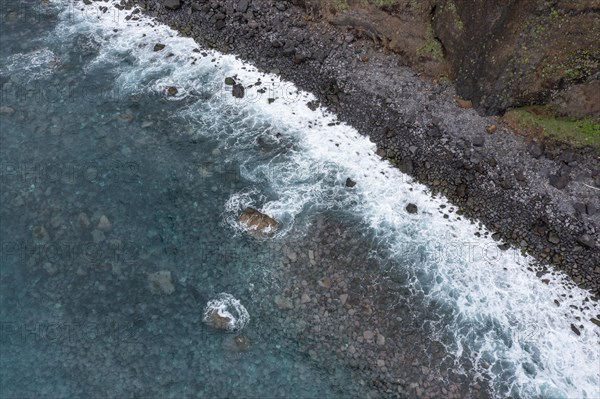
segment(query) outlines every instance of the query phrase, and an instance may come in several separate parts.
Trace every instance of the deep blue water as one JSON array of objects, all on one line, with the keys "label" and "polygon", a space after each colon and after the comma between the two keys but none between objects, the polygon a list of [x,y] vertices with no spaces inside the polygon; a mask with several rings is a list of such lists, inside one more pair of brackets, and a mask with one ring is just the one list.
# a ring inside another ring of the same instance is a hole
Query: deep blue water
[{"label": "deep blue water", "polygon": [[[381,275],[391,276],[412,305],[402,316],[419,321],[421,344],[440,341],[457,359],[457,370],[468,364],[472,373],[484,372],[497,396],[594,396],[598,383],[598,353],[588,349],[598,340],[598,332],[585,318],[598,313],[595,305],[580,306],[586,295],[556,274],[548,287],[526,270],[531,260],[512,252],[500,253],[491,240],[472,238],[476,228],[454,215],[444,220],[438,206],[446,203],[374,157],[373,146],[347,126],[330,123],[336,117],[323,113],[313,116],[294,87],[232,58],[199,48],[189,39],[178,38],[169,28],[122,20],[123,15],[67,2],[27,2],[3,3],[0,42],[0,78],[2,86],[0,125],[1,190],[0,345],[0,392],[2,397],[284,397],[289,398],[366,397],[368,390],[355,368],[328,358],[317,361],[301,349],[309,339],[286,328],[295,315],[284,315],[273,307],[272,298],[287,281],[273,271],[281,261],[283,247],[304,239],[318,216],[325,213],[346,223],[364,251],[355,258],[357,265],[370,257],[381,261]],[[251,322],[238,334],[222,333],[201,322],[205,305],[223,291],[237,297],[249,312]],[[271,240],[257,240],[241,230],[236,217],[246,205],[255,207],[283,222],[280,231]],[[150,274],[169,270],[175,292],[159,293],[148,283]],[[235,76],[247,86],[245,100],[233,100],[225,76]],[[586,327],[581,338],[573,337],[569,325],[579,315]],[[232,350],[235,335],[252,342],[246,351]],[[406,216],[402,210],[408,201],[419,204],[419,216]],[[570,313],[555,310],[554,298],[578,307]],[[359,181],[357,190],[347,190],[343,184],[349,174]],[[166,49],[154,52],[155,43],[166,43]],[[105,217],[112,226],[100,226]]]}]

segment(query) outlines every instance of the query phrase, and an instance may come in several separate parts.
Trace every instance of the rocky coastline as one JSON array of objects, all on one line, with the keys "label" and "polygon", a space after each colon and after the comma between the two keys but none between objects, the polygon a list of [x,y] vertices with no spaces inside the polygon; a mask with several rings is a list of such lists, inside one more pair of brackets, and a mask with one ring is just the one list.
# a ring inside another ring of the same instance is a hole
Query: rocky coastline
[{"label": "rocky coastline", "polygon": [[[380,155],[417,180],[449,198],[465,217],[480,220],[492,232],[500,248],[516,247],[536,258],[540,264],[540,278],[553,267],[564,270],[576,283],[598,296],[600,288],[600,190],[599,152],[592,147],[578,148],[559,142],[520,136],[502,124],[498,117],[482,117],[466,103],[458,100],[453,84],[425,79],[411,69],[402,66],[400,55],[383,51],[370,41],[358,38],[351,30],[322,21],[313,21],[305,8],[283,1],[205,1],[153,0],[137,2],[148,14],[208,47],[235,54],[268,72],[274,72],[317,96],[321,104],[376,143]],[[122,9],[127,10],[132,4],[124,4]]]}]

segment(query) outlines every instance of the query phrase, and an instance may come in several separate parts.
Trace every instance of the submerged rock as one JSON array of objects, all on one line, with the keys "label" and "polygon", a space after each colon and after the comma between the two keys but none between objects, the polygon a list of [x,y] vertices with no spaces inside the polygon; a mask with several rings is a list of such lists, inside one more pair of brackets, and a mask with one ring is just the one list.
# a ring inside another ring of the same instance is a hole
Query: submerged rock
[{"label": "submerged rock", "polygon": [[231,294],[225,293],[220,293],[215,299],[208,302],[203,315],[203,322],[216,329],[229,331],[230,332],[240,331],[247,325],[250,319],[249,314],[243,305],[235,298]]},{"label": "submerged rock", "polygon": [[102,215],[99,220],[99,222],[97,228],[102,231],[105,232],[111,231],[112,225],[108,218],[104,215]]},{"label": "submerged rock", "polygon": [[279,223],[271,217],[251,207],[247,207],[242,213],[239,218],[239,220],[249,231],[252,235],[261,237],[262,236],[274,233],[279,227]]},{"label": "submerged rock", "polygon": [[40,242],[46,241],[49,239],[49,235],[47,231],[44,226],[40,225],[38,226],[34,226],[32,230],[32,234],[35,241]]},{"label": "submerged rock", "polygon": [[250,338],[244,335],[237,335],[235,336],[227,336],[223,342],[223,348],[231,352],[238,353],[245,351],[250,347],[251,342]]},{"label": "submerged rock", "polygon": [[347,178],[345,183],[346,187],[352,188],[352,187],[356,186],[356,182],[351,179],[352,178]]},{"label": "submerged rock", "polygon": [[164,294],[169,295],[171,294],[176,290],[172,282],[172,276],[170,271],[165,270],[150,274],[148,277],[149,286],[151,291],[156,294]]}]

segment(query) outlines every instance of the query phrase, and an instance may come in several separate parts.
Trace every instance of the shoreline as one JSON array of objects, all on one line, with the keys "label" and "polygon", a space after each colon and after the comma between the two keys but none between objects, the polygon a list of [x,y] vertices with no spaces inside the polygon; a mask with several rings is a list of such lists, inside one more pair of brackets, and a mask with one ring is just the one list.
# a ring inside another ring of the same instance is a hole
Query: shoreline
[{"label": "shoreline", "polygon": [[[321,22],[306,22],[302,8],[283,2],[266,1],[259,4],[244,2],[245,12],[235,10],[234,1],[225,1],[197,4],[177,3],[176,9],[167,9],[161,1],[138,1],[148,14],[201,44],[228,53],[234,53],[265,71],[276,73],[302,89],[313,93],[325,107],[377,144],[378,154],[436,193],[446,196],[466,218],[483,222],[503,250],[511,246],[532,255],[541,265],[540,277],[553,266],[567,273],[577,285],[588,290],[597,297],[600,293],[600,245],[597,237],[600,230],[600,197],[593,188],[600,177],[597,151],[591,148],[575,149],[565,144],[528,140],[501,126],[496,117],[481,117],[472,109],[462,109],[456,104],[454,86],[422,80],[413,70],[399,66],[399,55],[381,52],[372,43],[345,35],[344,29]],[[488,134],[486,127],[493,124],[498,125],[497,131]]]},{"label": "shoreline", "polygon": [[369,258],[368,253],[359,243],[364,238],[353,229],[358,221],[341,220],[336,212],[324,212],[311,222],[305,239],[276,241],[268,245],[272,246],[275,263],[274,277],[279,281],[278,289],[268,295],[262,306],[280,313],[281,320],[276,329],[297,342],[301,352],[323,365],[342,364],[357,375],[368,389],[370,398],[434,398],[493,397],[492,380],[486,369],[482,374],[467,356],[457,356],[445,347],[448,343],[427,334],[432,319],[424,318],[425,298],[416,299],[392,267],[388,271],[374,259]]}]

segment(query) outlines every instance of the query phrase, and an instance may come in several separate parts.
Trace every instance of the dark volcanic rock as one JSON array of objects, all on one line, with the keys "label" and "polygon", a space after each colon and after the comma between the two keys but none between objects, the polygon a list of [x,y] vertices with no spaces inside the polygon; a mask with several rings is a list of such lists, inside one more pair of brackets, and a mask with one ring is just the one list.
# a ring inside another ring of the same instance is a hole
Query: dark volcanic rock
[{"label": "dark volcanic rock", "polygon": [[595,247],[595,243],[593,238],[589,235],[588,234],[584,234],[577,239],[577,242],[583,246],[589,248],[593,248]]},{"label": "dark volcanic rock", "polygon": [[176,10],[180,8],[181,6],[181,1],[179,0],[164,0],[164,3],[163,3],[166,9],[172,10]]},{"label": "dark volcanic rock", "polygon": [[570,179],[569,175],[565,174],[563,175],[552,175],[549,177],[549,181],[551,185],[558,189],[563,189],[567,186],[570,181]]},{"label": "dark volcanic rock", "polygon": [[352,188],[353,187],[356,185],[356,182],[351,179],[352,178],[347,178],[345,183],[346,187]]},{"label": "dark volcanic rock", "polygon": [[237,98],[243,98],[245,95],[245,89],[243,85],[241,84],[234,84],[232,90],[232,95]]},{"label": "dark volcanic rock", "polygon": [[534,141],[529,145],[529,153],[532,157],[536,158],[540,158],[544,153],[544,145],[545,144]]},{"label": "dark volcanic rock", "polygon": [[406,207],[406,211],[411,214],[416,214],[418,211],[418,209],[416,205],[412,203],[409,203]]}]

